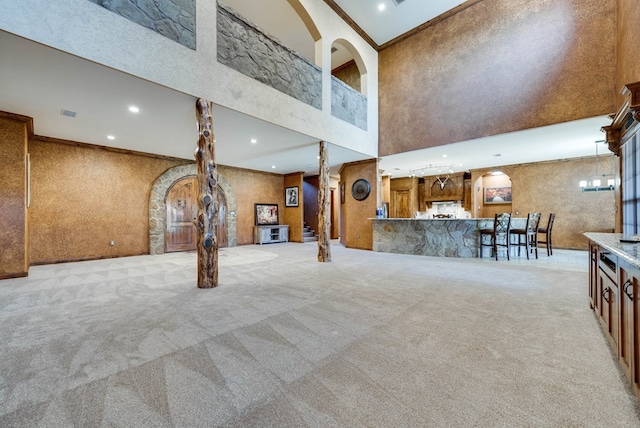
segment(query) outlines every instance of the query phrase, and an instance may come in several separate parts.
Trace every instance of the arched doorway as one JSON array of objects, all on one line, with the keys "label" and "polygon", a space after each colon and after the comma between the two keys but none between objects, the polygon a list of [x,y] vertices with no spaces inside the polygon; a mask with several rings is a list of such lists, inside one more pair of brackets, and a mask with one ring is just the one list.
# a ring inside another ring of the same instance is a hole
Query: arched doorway
[{"label": "arched doorway", "polygon": [[[165,227],[167,212],[165,201],[169,190],[180,180],[187,177],[195,177],[197,172],[195,163],[181,165],[170,169],[157,178],[152,187],[149,200],[149,240],[150,254],[163,254],[165,250]],[[225,210],[218,215],[224,216],[224,223],[226,227],[226,233],[220,230],[223,237],[219,238],[219,242],[224,242],[226,246],[233,247],[237,245],[236,228],[236,214],[237,206],[234,192],[230,184],[222,174],[218,174],[218,192],[224,199]]]},{"label": "arched doorway", "polygon": [[[197,239],[196,228],[194,224],[198,209],[197,203],[198,185],[196,177],[190,176],[178,180],[168,189],[165,201],[166,212],[165,223],[165,252],[191,251],[196,249]],[[227,235],[226,214],[227,210],[224,192],[218,185],[218,206],[218,225],[216,232],[219,249],[228,246]]]}]

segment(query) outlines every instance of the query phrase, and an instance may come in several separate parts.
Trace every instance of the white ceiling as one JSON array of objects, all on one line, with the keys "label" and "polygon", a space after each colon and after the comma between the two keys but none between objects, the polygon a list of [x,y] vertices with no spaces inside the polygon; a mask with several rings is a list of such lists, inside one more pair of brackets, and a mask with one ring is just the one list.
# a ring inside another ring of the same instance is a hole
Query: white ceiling
[{"label": "white ceiling", "polygon": [[[188,159],[192,159],[197,137],[193,97],[0,31],[0,110],[34,117],[35,134],[39,135]],[[508,164],[594,155],[594,141],[604,138],[599,128],[611,121],[602,117],[454,144],[385,157],[381,161],[381,170],[396,177],[409,175],[410,170],[430,164],[452,165],[455,171]],[[214,114],[217,160],[220,164],[283,174],[302,171],[309,175],[317,172],[318,138],[300,134],[220,106],[214,105]],[[430,19],[442,9],[456,6],[461,1],[439,1],[439,9],[427,8],[424,0],[407,0],[399,7],[387,0],[387,18],[379,18],[375,2],[360,0],[337,0],[338,4],[380,44],[414,27],[418,14],[420,21]],[[365,159],[365,155],[332,145],[329,150],[331,170],[336,172],[343,163]],[[126,110],[131,103],[141,108],[140,114],[133,115]],[[60,115],[62,109],[77,112],[75,119]],[[270,0],[273,7],[279,4],[291,8],[285,0]],[[116,140],[107,140],[106,135],[114,135]],[[249,143],[252,138],[259,140],[256,144]]]},{"label": "white ceiling", "polygon": [[[434,175],[438,172],[438,168],[427,168],[423,175],[421,169],[427,165],[440,165],[443,172],[447,172],[450,168],[455,172],[467,171],[471,169],[487,168],[524,163],[582,157],[596,155],[596,149],[601,157],[612,155],[603,142],[605,135],[600,130],[603,125],[611,124],[611,119],[606,116],[597,117],[493,136],[421,150],[402,153],[382,158],[380,165],[383,175],[390,175],[394,177],[404,177],[413,174],[417,176]],[[586,177],[594,171],[585,171]]]},{"label": "white ceiling", "polygon": [[[371,38],[379,46],[434,18],[455,7],[465,2],[467,0],[405,0],[397,6],[393,0],[334,0],[336,4],[354,20]],[[379,10],[379,5],[385,5],[384,10]]]},{"label": "white ceiling", "polygon": [[[198,136],[195,115],[196,98],[10,34],[0,31],[0,56],[6,60],[0,61],[0,110],[27,116],[34,118],[34,131],[38,135],[182,158],[192,160]],[[298,133],[214,104],[214,129],[216,141],[216,160],[220,164],[283,174],[300,171],[312,174],[318,170],[318,139]],[[343,163],[366,159],[365,155],[333,145],[329,149],[329,164],[335,172]],[[74,119],[60,114],[63,109],[78,113]],[[141,113],[133,114],[127,110],[130,105],[138,106]],[[116,140],[108,140],[107,135],[114,135]],[[251,139],[257,139],[257,144],[250,143]]]}]

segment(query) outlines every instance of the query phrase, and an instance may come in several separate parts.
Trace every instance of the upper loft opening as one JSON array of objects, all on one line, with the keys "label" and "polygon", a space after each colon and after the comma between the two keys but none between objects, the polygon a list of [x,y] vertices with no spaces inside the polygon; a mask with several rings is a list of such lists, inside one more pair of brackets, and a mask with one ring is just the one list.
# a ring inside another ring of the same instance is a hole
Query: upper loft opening
[{"label": "upper loft opening", "polygon": [[220,3],[231,8],[270,35],[277,39],[284,46],[293,50],[312,64],[321,65],[316,59],[316,42],[320,40],[320,33],[304,7],[300,4],[300,0],[222,0]]},{"label": "upper loft opening", "polygon": [[338,79],[361,94],[366,95],[366,70],[364,63],[359,54],[352,44],[343,39],[338,39],[333,42],[331,48],[331,75]]}]

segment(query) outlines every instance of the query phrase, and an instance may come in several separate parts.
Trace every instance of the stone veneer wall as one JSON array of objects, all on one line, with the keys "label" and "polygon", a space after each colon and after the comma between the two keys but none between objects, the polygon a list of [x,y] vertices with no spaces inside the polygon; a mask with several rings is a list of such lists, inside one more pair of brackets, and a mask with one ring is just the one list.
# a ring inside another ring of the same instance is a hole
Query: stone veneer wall
[{"label": "stone veneer wall", "polygon": [[331,104],[331,112],[333,116],[352,124],[364,130],[367,130],[367,98],[336,77],[331,77],[332,82],[331,87],[332,91]]},{"label": "stone veneer wall", "polygon": [[[189,164],[175,167],[167,171],[156,180],[153,185],[150,196],[149,209],[149,232],[150,254],[163,254],[165,251],[165,226],[166,206],[165,199],[168,190],[174,182],[185,177],[197,175],[197,169],[195,164]],[[229,247],[237,246],[236,207],[236,200],[232,189],[226,179],[222,175],[218,175],[218,184],[225,194],[227,205],[227,214],[226,218],[227,226],[227,241]]]},{"label": "stone veneer wall", "polygon": [[217,19],[218,32],[217,43],[217,58],[219,62],[318,109],[322,107],[322,70],[302,57],[292,50],[280,44],[276,39],[269,35],[229,8],[219,4]]},{"label": "stone veneer wall", "polygon": [[195,50],[196,46],[196,0],[88,0],[136,23],[152,30],[187,47]]},{"label": "stone veneer wall", "polygon": [[[453,257],[468,258],[479,257],[480,230],[493,228],[494,219],[381,219],[373,220],[373,251],[403,254],[432,256],[439,257]],[[524,218],[512,218],[511,228],[524,228],[526,224],[526,217]],[[483,256],[490,257],[488,246],[484,248]]]}]

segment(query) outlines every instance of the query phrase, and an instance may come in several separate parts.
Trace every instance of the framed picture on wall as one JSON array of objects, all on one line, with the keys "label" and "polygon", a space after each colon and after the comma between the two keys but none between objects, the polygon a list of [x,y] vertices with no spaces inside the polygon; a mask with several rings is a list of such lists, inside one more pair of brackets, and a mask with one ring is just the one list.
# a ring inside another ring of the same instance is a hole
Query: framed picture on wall
[{"label": "framed picture on wall", "polygon": [[255,225],[279,225],[278,214],[278,204],[261,204],[255,203]]},{"label": "framed picture on wall", "polygon": [[511,187],[484,187],[484,204],[511,204],[512,198]]},{"label": "framed picture on wall", "polygon": [[340,185],[340,198],[341,204],[344,204],[345,202],[345,182],[341,182]]},{"label": "framed picture on wall", "polygon": [[285,190],[285,206],[288,207],[298,207],[299,205],[299,188],[296,186],[292,187],[287,187]]}]

